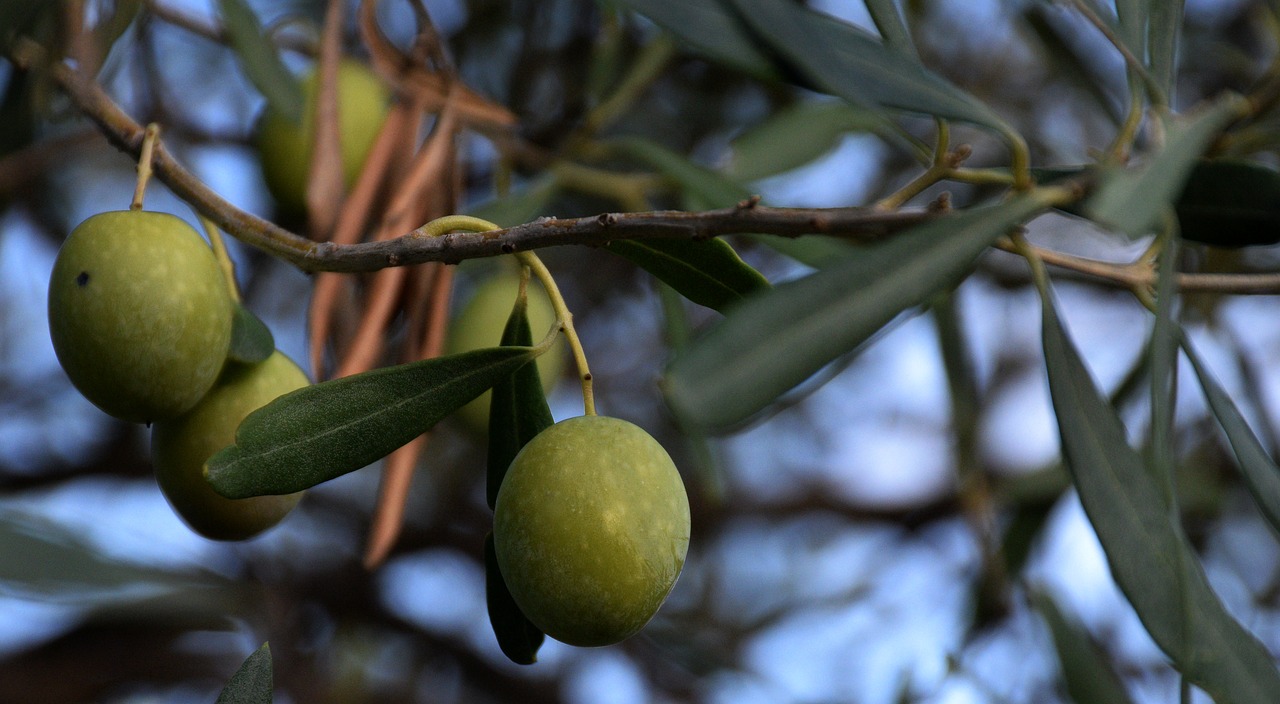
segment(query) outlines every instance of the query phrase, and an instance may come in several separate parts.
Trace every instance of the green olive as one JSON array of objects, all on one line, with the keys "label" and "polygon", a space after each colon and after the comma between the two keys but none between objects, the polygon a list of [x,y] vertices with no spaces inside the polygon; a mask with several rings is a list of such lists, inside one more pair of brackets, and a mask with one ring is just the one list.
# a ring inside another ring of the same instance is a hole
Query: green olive
[{"label": "green olive", "polygon": [[638,426],[612,417],[584,416],[561,421],[534,437],[513,460],[497,497],[494,519],[495,550],[499,568],[515,601],[533,624],[555,639],[577,646],[600,646],[618,642],[636,633],[649,621],[669,594],[684,564],[691,529],[688,501],[679,473],[662,446]]},{"label": "green olive", "polygon": [[56,257],[49,284],[48,311],[51,339],[59,361],[78,390],[102,410],[120,419],[148,423],[175,417],[191,408],[211,388],[223,365],[230,345],[233,308],[226,281],[209,246],[188,224],[171,214],[139,211],[116,211],[94,215],[73,229]]},{"label": "green olive", "polygon": [[[255,141],[261,157],[263,173],[268,188],[283,210],[294,215],[305,212],[305,196],[311,163],[317,76],[313,69],[302,82],[305,109],[299,124],[270,109],[263,114]],[[344,60],[339,63],[337,85],[340,141],[344,183],[348,188],[355,182],[386,118],[389,95],[388,88],[363,64],[354,60]]]},{"label": "green olive", "polygon": [[[504,270],[481,284],[457,316],[451,326],[445,349],[446,355],[499,345],[518,292],[520,277],[515,271]],[[540,284],[531,280],[526,289],[528,319],[534,343],[540,341],[556,321],[555,311],[549,297]],[[564,369],[563,343],[558,340],[553,348],[539,357],[535,362],[545,391],[550,390]],[[488,391],[458,410],[457,415],[470,430],[482,434],[487,432],[490,395]]]},{"label": "green olive", "polygon": [[277,351],[265,361],[252,365],[230,363],[212,390],[190,412],[172,421],[156,423],[152,432],[151,456],[158,484],[175,512],[197,533],[214,540],[244,540],[278,524],[300,500],[302,493],[229,500],[216,493],[205,479],[206,464],[215,453],[234,442],[236,429],[247,415],[282,395],[310,384],[305,373],[285,355]]}]

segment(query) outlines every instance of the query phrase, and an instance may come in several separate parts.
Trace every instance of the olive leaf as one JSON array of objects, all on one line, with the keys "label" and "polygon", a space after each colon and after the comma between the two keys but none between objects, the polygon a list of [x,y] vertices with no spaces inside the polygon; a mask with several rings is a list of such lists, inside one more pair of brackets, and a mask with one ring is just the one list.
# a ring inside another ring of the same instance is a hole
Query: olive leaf
[{"label": "olive leaf", "polygon": [[236,443],[215,454],[206,467],[207,478],[216,491],[229,499],[296,492],[367,466],[405,444],[536,357],[536,349],[525,347],[495,347],[382,368],[306,387],[283,396],[249,415],[237,429]]},{"label": "olive leaf", "polygon": [[864,107],[905,111],[963,121],[991,128],[1002,134],[1011,134],[1011,128],[985,104],[926,68],[912,55],[884,44],[880,38],[857,27],[801,5],[770,0],[727,0],[743,25],[747,26],[756,40],[782,61],[780,72],[797,73],[812,81],[819,89]]},{"label": "olive leaf", "polygon": [[980,207],[917,226],[883,243],[862,248],[812,275],[777,286],[741,302],[718,324],[675,356],[664,381],[666,398],[673,411],[686,422],[721,430],[745,421],[834,360],[858,348],[905,310],[921,305],[961,280],[979,254],[1007,231],[1047,207],[1046,194],[1035,191],[994,206]]},{"label": "olive leaf", "polygon": [[255,364],[265,360],[273,354],[275,347],[274,337],[267,325],[251,311],[237,302],[234,306],[230,347],[227,357],[233,361],[246,364]]},{"label": "olive leaf", "polygon": [[271,704],[273,694],[273,683],[272,660],[269,644],[264,642],[262,646],[248,657],[227,683],[219,695],[216,704]]},{"label": "olive leaf", "polygon": [[1183,239],[1195,241],[1219,247],[1239,247],[1280,243],[1280,171],[1249,161],[1199,161],[1190,173],[1175,206]]},{"label": "olive leaf", "polygon": [[271,108],[291,122],[298,123],[302,121],[304,98],[300,82],[288,71],[270,38],[263,31],[257,16],[244,0],[218,0],[219,13],[233,49],[239,58],[245,74],[264,97]]},{"label": "olive leaf", "polygon": [[1063,681],[1069,697],[1077,704],[1131,704],[1132,700],[1115,671],[1110,665],[1107,656],[1080,625],[1068,619],[1050,596],[1042,591],[1033,590],[1029,594],[1030,601],[1049,627],[1058,657]]},{"label": "olive leaf", "polygon": [[731,158],[727,168],[727,176],[746,183],[783,173],[810,163],[835,148],[843,136],[850,133],[873,133],[902,145],[908,153],[929,153],[925,148],[897,130],[886,130],[882,117],[866,109],[839,100],[826,99],[802,101],[782,109],[763,122],[749,129],[734,139],[731,145]]},{"label": "olive leaf", "polygon": [[501,650],[513,662],[526,665],[536,663],[538,651],[545,639],[545,634],[526,617],[512,596],[501,573],[496,556],[493,533],[486,535],[484,551],[486,596],[486,603],[491,625]]},{"label": "olive leaf", "polygon": [[[743,261],[731,245],[721,239],[697,240],[656,238],[643,241],[615,241],[605,245],[607,250],[627,259],[665,283],[690,300],[721,312],[751,294],[771,287],[766,278]],[[732,179],[693,163],[685,157],[648,140],[626,137],[610,144],[614,150],[646,163],[681,185],[692,208],[730,207],[747,198],[749,193]]]},{"label": "olive leaf", "polygon": [[1128,445],[1126,433],[1115,410],[1100,393],[1059,320],[1052,294],[1046,286],[1042,291],[1042,333],[1050,393],[1058,421],[1063,455],[1084,509],[1099,538],[1114,578],[1156,644],[1170,657],[1178,671],[1221,704],[1246,704],[1269,700],[1280,688],[1280,675],[1267,648],[1232,618],[1208,581],[1164,489],[1147,470],[1139,453]]},{"label": "olive leaf", "polygon": [[1097,190],[1086,204],[1086,211],[1091,218],[1111,228],[1136,237],[1148,233],[1160,215],[1181,193],[1191,172],[1219,132],[1236,117],[1247,101],[1239,95],[1228,94],[1195,114],[1177,122],[1170,127],[1164,147],[1139,168],[1125,170],[1113,169],[1106,172]]},{"label": "olive leaf", "polygon": [[[716,1],[691,2],[687,0],[619,0],[617,4],[639,12],[698,52],[718,62],[759,78],[769,79],[779,77],[776,68],[765,52],[758,47],[749,32],[743,28],[733,12]],[[612,5],[600,0],[601,4]]]},{"label": "olive leaf", "polygon": [[719,239],[700,241],[672,239],[654,239],[643,241],[628,240],[612,242],[606,246],[607,250],[627,259],[665,283],[691,301],[724,313],[733,305],[755,292],[770,289],[770,284],[764,276],[744,262],[729,244]]},{"label": "olive leaf", "polygon": [[[545,395],[536,363],[527,363],[494,385],[491,394],[489,413],[486,495],[490,509],[494,507],[501,483],[512,461],[527,442],[554,422]],[[533,343],[527,315],[527,298],[522,294],[515,302],[501,339],[501,346],[527,347]]]},{"label": "olive leaf", "polygon": [[1181,334],[1181,344],[1198,378],[1208,404],[1229,442],[1249,491],[1263,514],[1275,530],[1280,532],[1280,468],[1270,456],[1234,402],[1206,367],[1186,335]]}]

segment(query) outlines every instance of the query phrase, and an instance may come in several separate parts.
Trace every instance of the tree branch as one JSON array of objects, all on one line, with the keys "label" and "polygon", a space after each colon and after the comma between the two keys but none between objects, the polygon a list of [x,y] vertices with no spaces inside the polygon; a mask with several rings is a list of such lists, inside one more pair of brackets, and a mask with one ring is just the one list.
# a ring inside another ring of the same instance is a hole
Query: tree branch
[{"label": "tree branch", "polygon": [[[178,195],[232,236],[309,272],[364,272],[435,261],[449,263],[560,245],[602,246],[612,241],[652,239],[703,239],[732,234],[757,233],[791,238],[816,234],[852,240],[876,240],[944,214],[928,210],[906,211],[858,207],[836,208],[778,208],[758,205],[756,198],[733,207],[706,211],[666,211],[611,213],[573,219],[545,218],[513,227],[482,233],[455,233],[428,238],[414,231],[388,240],[342,245],[314,242],[232,205],[180,164],[159,139],[155,146],[153,165],[156,176]],[[77,109],[91,119],[110,142],[135,159],[140,155],[144,128],[123,111],[92,79],[83,76],[63,62],[47,66],[55,83],[64,90]],[[1280,273],[1210,274],[1180,273],[1177,283],[1182,291],[1213,291],[1232,294],[1280,294]],[[1088,275],[1107,285],[1130,288],[1155,277],[1138,273],[1129,265],[1095,261],[1042,249],[1046,263]],[[44,50],[31,40],[17,40],[12,53],[17,66],[24,68],[37,63]]]}]

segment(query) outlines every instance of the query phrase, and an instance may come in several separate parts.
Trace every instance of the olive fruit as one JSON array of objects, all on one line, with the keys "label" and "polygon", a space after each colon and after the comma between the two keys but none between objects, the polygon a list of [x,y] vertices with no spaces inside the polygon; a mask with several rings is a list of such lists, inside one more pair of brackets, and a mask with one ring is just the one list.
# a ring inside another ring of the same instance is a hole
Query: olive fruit
[{"label": "olive fruit", "polygon": [[[520,275],[513,271],[504,271],[482,282],[456,317],[450,328],[445,350],[448,355],[499,345],[519,289]],[[539,284],[531,280],[526,288],[527,315],[534,342],[540,341],[556,321],[555,311],[548,295]],[[467,427],[478,433],[487,432],[491,393],[486,392],[457,411],[457,415]],[[535,361],[544,390],[549,390],[563,371],[565,360],[558,340],[555,346]]]},{"label": "olive fruit", "polygon": [[[283,210],[291,214],[305,213],[305,194],[310,170],[316,100],[317,73],[313,70],[303,80],[304,107],[301,123],[295,122],[280,113],[269,108],[263,113],[255,140],[261,159],[264,178],[268,188]],[[344,184],[349,187],[354,183],[375,141],[387,114],[389,90],[363,63],[345,58],[339,64],[337,83],[340,143]]]},{"label": "olive fruit", "polygon": [[575,646],[598,646],[616,643],[636,633],[652,618],[671,590],[685,561],[690,532],[690,517],[687,497],[678,471],[661,445],[639,427],[617,418],[584,415],[557,423],[535,436],[515,457],[502,483],[495,506],[494,537],[497,562],[513,598],[530,621],[549,636]]},{"label": "olive fruit", "polygon": [[253,365],[230,363],[212,390],[189,412],[174,420],[156,423],[152,432],[151,457],[158,484],[175,512],[197,533],[214,540],[244,540],[278,524],[300,500],[301,493],[230,500],[217,494],[205,478],[206,463],[215,453],[234,442],[236,429],[247,415],[282,395],[310,384],[305,373],[289,358],[277,350],[268,359]]},{"label": "olive fruit", "polygon": [[227,355],[231,337],[233,306],[227,284],[213,253],[203,238],[181,219],[161,212],[116,211],[96,214],[72,230],[56,257],[49,285],[48,314],[53,347],[70,380],[83,395],[108,414],[130,421],[148,423],[174,417],[193,407],[215,382]]}]

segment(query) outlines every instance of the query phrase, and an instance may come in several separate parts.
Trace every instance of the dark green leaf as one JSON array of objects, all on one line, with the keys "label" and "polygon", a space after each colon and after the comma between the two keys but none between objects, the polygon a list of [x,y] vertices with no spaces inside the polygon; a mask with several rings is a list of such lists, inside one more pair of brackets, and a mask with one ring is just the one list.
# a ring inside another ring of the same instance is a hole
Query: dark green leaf
[{"label": "dark green leaf", "polygon": [[493,536],[491,532],[485,539],[484,557],[486,573],[486,602],[491,625],[501,650],[509,659],[518,664],[527,665],[536,663],[537,653],[545,638],[544,633],[528,620],[511,595],[500,570],[496,557]]},{"label": "dark green leaf", "polygon": [[771,60],[756,45],[751,36],[741,25],[732,12],[716,1],[660,0],[615,0],[617,4],[644,15],[684,43],[710,59],[760,78],[777,78],[777,72]]},{"label": "dark green leaf", "polygon": [[814,82],[817,87],[861,106],[872,108],[889,108],[979,124],[1007,134],[1011,130],[989,107],[927,69],[912,56],[887,47],[875,36],[849,24],[801,5],[773,0],[728,0],[736,8],[742,22],[751,28],[759,42],[768,46],[791,67]]},{"label": "dark green leaf", "polygon": [[1043,340],[1051,396],[1058,421],[1062,450],[1083,507],[1097,534],[1115,579],[1151,636],[1183,675],[1221,704],[1248,704],[1270,700],[1280,688],[1280,675],[1268,650],[1229,615],[1210,585],[1181,526],[1179,513],[1144,467],[1139,454],[1129,446],[1119,417],[1095,386],[1086,367],[1060,324],[1051,293],[1046,287],[1043,293]]},{"label": "dark green leaf", "polygon": [[1280,243],[1280,172],[1257,163],[1238,161],[1199,161],[1191,172],[1175,205],[1183,238],[1220,247],[1235,247]]},{"label": "dark green leaf", "polygon": [[1185,1],[1181,0],[1146,0],[1148,17],[1147,35],[1150,72],[1171,103],[1176,85],[1177,55]]},{"label": "dark green leaf", "polygon": [[285,395],[249,415],[237,429],[236,444],[219,451],[208,463],[207,476],[215,491],[229,498],[294,493],[366,466],[402,446],[537,356],[533,348],[497,347],[387,367],[306,387]]},{"label": "dark green leaf", "polygon": [[673,239],[654,239],[641,241],[615,241],[606,245],[606,249],[627,259],[670,286],[689,300],[724,313],[730,307],[753,293],[769,289],[770,285],[765,277],[744,262],[729,244],[719,239],[700,241]]},{"label": "dark green leaf", "polygon": [[873,132],[904,143],[910,152],[928,154],[919,144],[908,142],[898,131],[886,132],[883,117],[842,101],[828,100],[806,100],[785,108],[738,137],[732,143],[732,157],[728,167],[728,177],[743,182],[749,182],[788,171],[812,162],[836,147],[842,136],[851,132]]},{"label": "dark green leaf", "polygon": [[1259,508],[1275,530],[1280,531],[1280,468],[1271,458],[1235,403],[1205,366],[1188,339],[1183,335],[1182,346],[1199,380],[1209,406],[1232,447],[1246,484]]},{"label": "dark green leaf", "polygon": [[1119,29],[1118,37],[1132,55],[1142,61],[1146,55],[1145,41],[1146,37],[1147,23],[1146,13],[1148,0],[1114,0],[1116,11],[1116,21]]},{"label": "dark green leaf", "polygon": [[272,703],[273,684],[272,659],[268,642],[249,656],[228,682],[216,700],[216,704],[268,704]]},{"label": "dark green leaf", "polygon": [[871,17],[885,44],[889,47],[904,54],[915,55],[915,47],[895,0],[866,0],[865,4]]},{"label": "dark green leaf", "polygon": [[1174,504],[1173,476],[1174,459],[1174,413],[1177,384],[1177,325],[1174,319],[1174,304],[1177,296],[1176,281],[1176,265],[1179,249],[1179,241],[1175,232],[1162,233],[1156,295],[1157,299],[1156,317],[1148,345],[1151,377],[1151,426],[1149,466],[1152,476],[1166,496],[1169,506]]},{"label": "dark green leaf", "polygon": [[1170,128],[1164,148],[1150,157],[1142,167],[1125,170],[1115,170],[1105,174],[1096,192],[1086,204],[1086,210],[1093,219],[1116,230],[1138,237],[1149,232],[1162,212],[1171,204],[1182,190],[1193,168],[1214,139],[1229,122],[1237,116],[1246,101],[1237,95],[1227,95],[1190,118],[1179,122]]},{"label": "dark green leaf", "polygon": [[823,268],[845,258],[859,249],[846,241],[831,237],[801,237],[795,238],[756,234],[748,237],[768,247],[801,263],[814,268]]},{"label": "dark green leaf", "polygon": [[[769,281],[743,261],[728,243],[718,239],[704,241],[651,239],[646,241],[619,241],[606,244],[606,249],[635,263],[694,302],[724,312],[725,308],[752,293],[769,287]],[[627,138],[613,142],[614,149],[649,165],[681,184],[693,208],[719,208],[732,206],[748,197],[750,193],[739,184],[651,141],[637,138]]]},{"label": "dark green leaf", "polygon": [[1074,39],[1079,32],[1075,25],[1056,20],[1068,10],[1046,3],[1035,3],[1026,7],[1023,18],[1045,53],[1044,62],[1054,67],[1055,74],[1065,80],[1087,96],[1103,111],[1114,125],[1119,126],[1123,119],[1120,103],[1108,89],[1109,75],[1103,67],[1098,65],[1091,53],[1087,57],[1082,55],[1082,49]]},{"label": "dark green leaf", "polygon": [[257,17],[244,0],[218,0],[219,12],[233,49],[239,58],[245,74],[264,97],[272,110],[294,123],[301,123],[304,107],[304,96],[300,83],[287,69],[270,38],[263,30]]},{"label": "dark green leaf", "polygon": [[263,361],[272,355],[275,349],[274,337],[264,322],[243,305],[236,304],[232,322],[231,344],[228,356],[232,361],[247,364],[253,364]]},{"label": "dark green leaf", "polygon": [[1132,701],[1120,679],[1110,665],[1106,656],[1080,625],[1068,620],[1048,594],[1033,590],[1029,595],[1032,603],[1049,627],[1058,656],[1063,680],[1071,700],[1077,704],[1128,704]]},{"label": "dark green leaf", "polygon": [[720,429],[745,421],[835,359],[859,347],[903,311],[923,303],[957,283],[967,273],[977,255],[1010,229],[1046,207],[1041,192],[1015,197],[998,206],[980,208],[932,221],[896,236],[889,241],[860,250],[814,274],[754,296],[735,307],[727,317],[673,360],[665,381],[667,399],[673,410],[688,423]]},{"label": "dark green leaf", "polygon": [[[547,403],[537,365],[529,362],[493,386],[489,415],[486,495],[491,510],[495,505],[498,491],[507,470],[517,454],[530,439],[555,422]],[[500,345],[527,347],[532,345],[532,337],[527,316],[527,297],[521,296],[515,303],[504,330]]]}]

